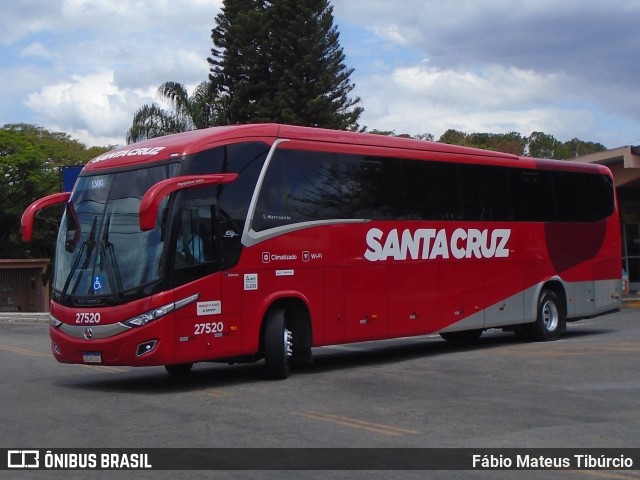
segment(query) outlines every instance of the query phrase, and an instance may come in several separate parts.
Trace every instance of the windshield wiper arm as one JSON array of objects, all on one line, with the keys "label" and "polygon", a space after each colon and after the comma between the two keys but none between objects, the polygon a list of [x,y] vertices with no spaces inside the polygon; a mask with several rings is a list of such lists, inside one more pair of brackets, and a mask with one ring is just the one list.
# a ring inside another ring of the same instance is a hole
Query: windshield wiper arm
[{"label": "windshield wiper arm", "polygon": [[97,220],[97,216],[95,216],[93,222],[91,230],[88,238],[82,245],[68,275],[61,293],[61,302],[64,303],[70,283],[78,267],[84,251],[86,250],[86,254],[80,273],[77,278],[71,293],[75,293],[80,283],[80,281],[89,264],[91,256],[96,244],[95,240],[95,236]]},{"label": "windshield wiper arm", "polygon": [[111,290],[116,299],[121,299],[123,290],[122,279],[117,260],[113,243],[109,242],[108,237],[110,219],[108,219],[102,241],[100,243],[100,251],[103,262],[106,258],[106,268],[110,283],[112,286]]}]

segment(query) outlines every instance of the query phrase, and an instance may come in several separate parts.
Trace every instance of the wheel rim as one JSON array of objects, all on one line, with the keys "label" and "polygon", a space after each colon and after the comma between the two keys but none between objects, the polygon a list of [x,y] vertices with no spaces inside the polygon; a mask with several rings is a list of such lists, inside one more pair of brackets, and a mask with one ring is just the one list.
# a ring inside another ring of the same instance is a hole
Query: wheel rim
[{"label": "wheel rim", "polygon": [[284,336],[284,348],[285,358],[289,359],[288,358],[292,357],[293,353],[293,336],[291,331],[285,328],[283,332]]},{"label": "wheel rim", "polygon": [[547,301],[543,304],[542,311],[542,318],[544,329],[548,332],[554,331],[558,328],[559,320],[559,313],[558,309],[556,305],[553,301]]}]

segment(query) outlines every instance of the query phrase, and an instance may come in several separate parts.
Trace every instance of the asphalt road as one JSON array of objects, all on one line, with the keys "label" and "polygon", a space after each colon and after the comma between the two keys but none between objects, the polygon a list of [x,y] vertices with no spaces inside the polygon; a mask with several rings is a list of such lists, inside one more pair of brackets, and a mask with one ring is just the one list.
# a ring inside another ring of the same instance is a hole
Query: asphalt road
[{"label": "asphalt road", "polygon": [[[343,448],[365,447],[582,448],[611,448],[640,447],[640,310],[625,308],[620,312],[569,324],[567,333],[559,342],[525,343],[507,333],[487,331],[474,346],[455,346],[433,336],[314,349],[315,364],[283,381],[265,381],[262,363],[246,365],[199,364],[184,378],[170,377],[161,366],[141,369],[57,364],[50,352],[47,325],[42,323],[1,321],[0,331],[0,448],[294,447]],[[479,472],[315,472],[301,475],[308,478],[568,478],[640,479],[640,470],[631,471]],[[15,478],[49,478],[56,473],[62,478],[176,478],[169,472],[129,472],[20,472]],[[301,478],[298,472],[212,472],[193,471],[179,478]]]}]

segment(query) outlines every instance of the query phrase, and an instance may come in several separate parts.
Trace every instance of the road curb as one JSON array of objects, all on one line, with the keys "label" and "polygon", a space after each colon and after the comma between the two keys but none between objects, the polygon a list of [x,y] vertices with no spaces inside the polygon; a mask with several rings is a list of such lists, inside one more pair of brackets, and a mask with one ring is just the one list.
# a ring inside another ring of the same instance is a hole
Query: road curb
[{"label": "road curb", "polygon": [[49,321],[49,312],[0,312],[0,323],[22,323],[39,324],[48,325]]}]

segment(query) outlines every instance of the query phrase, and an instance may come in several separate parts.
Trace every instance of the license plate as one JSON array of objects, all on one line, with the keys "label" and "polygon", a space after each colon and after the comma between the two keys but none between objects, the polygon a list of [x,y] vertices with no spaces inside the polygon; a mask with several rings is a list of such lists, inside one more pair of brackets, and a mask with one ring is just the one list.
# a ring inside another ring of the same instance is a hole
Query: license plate
[{"label": "license plate", "polygon": [[101,353],[99,352],[84,352],[83,355],[83,361],[86,363],[91,363],[98,364],[102,363],[101,357]]}]

